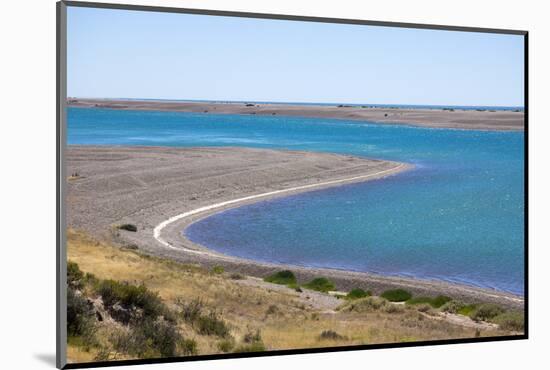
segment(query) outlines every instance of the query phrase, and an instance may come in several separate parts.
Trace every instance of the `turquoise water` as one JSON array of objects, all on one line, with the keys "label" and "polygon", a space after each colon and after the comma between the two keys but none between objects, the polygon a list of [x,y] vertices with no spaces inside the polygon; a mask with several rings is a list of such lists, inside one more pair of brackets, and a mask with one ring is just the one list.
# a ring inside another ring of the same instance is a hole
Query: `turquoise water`
[{"label": "turquoise water", "polygon": [[520,132],[496,132],[417,128],[404,126],[380,125],[354,121],[273,116],[218,115],[166,112],[124,111],[98,109],[68,108],[68,144],[191,146],[243,146],[343,153],[415,163],[416,169],[386,179],[316,191],[248,205],[216,214],[192,225],[185,232],[191,240],[226,254],[265,261],[445,280],[523,294],[524,274],[524,177],[524,134]]}]

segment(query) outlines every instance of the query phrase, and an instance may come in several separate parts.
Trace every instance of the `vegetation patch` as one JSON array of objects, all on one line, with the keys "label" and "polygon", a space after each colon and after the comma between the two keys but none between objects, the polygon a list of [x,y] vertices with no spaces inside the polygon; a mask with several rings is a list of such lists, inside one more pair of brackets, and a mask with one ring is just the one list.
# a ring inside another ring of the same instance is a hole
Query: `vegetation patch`
[{"label": "vegetation patch", "polygon": [[284,270],[277,272],[265,278],[264,277],[264,281],[277,284],[284,285],[296,285],[297,281],[296,277],[292,271],[288,270]]},{"label": "vegetation patch", "polygon": [[455,300],[452,300],[447,302],[443,305],[440,308],[442,312],[457,314],[462,309],[466,306],[463,302]]},{"label": "vegetation patch", "polygon": [[336,288],[334,283],[328,279],[324,277],[320,277],[312,280],[306,284],[302,285],[306,288],[317,291],[323,292],[327,292],[335,290]]},{"label": "vegetation patch", "polygon": [[458,309],[457,313],[465,316],[469,316],[474,312],[477,307],[477,304],[468,304],[463,306],[459,309]]},{"label": "vegetation patch", "polygon": [[356,289],[352,289],[345,297],[347,299],[353,300],[356,299],[364,298],[372,295],[370,291],[366,291],[362,289],[358,288],[354,288]]},{"label": "vegetation patch", "polygon": [[102,297],[103,304],[113,312],[115,304],[120,305],[124,309],[133,311],[137,309],[141,312],[144,317],[149,317],[154,318],[163,315],[168,319],[172,318],[167,308],[163,303],[157,293],[149,290],[143,285],[138,286],[123,282],[122,283],[114,280],[109,279],[98,282],[95,288],[96,292]]},{"label": "vegetation patch", "polygon": [[117,226],[118,229],[133,232],[137,232],[137,226],[132,224],[122,224]]},{"label": "vegetation patch", "polygon": [[393,290],[388,290],[383,292],[380,296],[391,302],[403,302],[408,300],[412,298],[412,294],[407,291],[403,289],[391,289]]},{"label": "vegetation patch", "polygon": [[505,312],[493,318],[494,319],[490,320],[500,326],[498,327],[503,330],[507,330],[520,332],[524,331],[525,318],[523,313],[518,311],[508,311],[510,312]]},{"label": "vegetation patch", "polygon": [[335,331],[333,330],[323,330],[319,336],[320,341],[321,340],[346,340],[349,339],[345,336],[341,335]]},{"label": "vegetation patch", "polygon": [[487,303],[478,305],[469,315],[474,321],[489,321],[499,315],[504,313],[504,309],[498,305],[489,303]]},{"label": "vegetation patch", "polygon": [[413,305],[428,304],[432,307],[435,308],[439,308],[441,307],[448,302],[452,300],[450,299],[452,298],[445,296],[440,295],[436,297],[424,297],[426,296],[415,297],[411,298],[406,301],[406,304]]},{"label": "vegetation patch", "polygon": [[378,297],[368,297],[360,299],[354,300],[344,304],[340,308],[340,310],[344,311],[361,313],[364,312],[369,312],[378,310],[382,308],[387,305],[388,305],[388,301],[386,299]]},{"label": "vegetation patch", "polygon": [[215,265],[211,270],[212,273],[215,274],[223,274],[225,271],[224,267],[219,265]]},{"label": "vegetation patch", "polygon": [[215,336],[223,338],[228,337],[230,332],[227,324],[216,311],[211,311],[207,313],[204,313],[204,303],[199,299],[195,299],[189,302],[186,302],[182,299],[178,299],[175,304],[180,307],[179,315],[184,321],[190,324],[197,329],[198,333],[202,335]]}]

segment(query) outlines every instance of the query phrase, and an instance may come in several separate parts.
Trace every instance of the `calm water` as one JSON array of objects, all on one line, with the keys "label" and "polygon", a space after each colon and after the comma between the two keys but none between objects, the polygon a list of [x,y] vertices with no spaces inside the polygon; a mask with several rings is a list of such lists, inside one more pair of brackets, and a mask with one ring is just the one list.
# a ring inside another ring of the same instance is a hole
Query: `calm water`
[{"label": "calm water", "polygon": [[379,125],[353,121],[272,116],[214,115],[164,112],[121,111],[97,109],[68,108],[68,144],[192,146],[246,146],[264,148],[282,148],[343,153],[402,161],[416,164],[415,170],[377,181],[342,186],[249,205],[219,213],[190,226],[185,233],[190,239],[226,254],[259,260],[309,266],[337,268],[454,281],[523,294],[523,242],[524,234],[523,133],[427,129],[401,126]]}]

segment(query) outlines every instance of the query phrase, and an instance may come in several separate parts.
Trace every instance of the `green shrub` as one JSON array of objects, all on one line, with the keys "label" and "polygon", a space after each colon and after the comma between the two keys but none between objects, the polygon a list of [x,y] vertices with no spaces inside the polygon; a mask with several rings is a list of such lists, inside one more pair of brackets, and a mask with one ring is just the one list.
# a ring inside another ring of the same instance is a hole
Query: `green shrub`
[{"label": "green shrub", "polygon": [[318,277],[320,278],[315,278],[306,284],[302,285],[306,288],[313,290],[322,292],[326,292],[335,290],[335,284],[331,281],[328,279],[324,277]]},{"label": "green shrub", "polygon": [[179,344],[178,346],[179,350],[182,355],[197,355],[198,353],[197,344],[195,340],[191,339],[182,339]]},{"label": "green shrub", "polygon": [[339,308],[344,311],[363,313],[361,312],[367,312],[374,311],[378,310],[387,305],[388,305],[388,301],[382,298],[378,297],[367,297],[348,302]]},{"label": "green shrub", "polygon": [[412,295],[407,291],[403,289],[391,289],[393,290],[388,290],[382,293],[381,296],[391,302],[401,302],[406,301],[412,298]]},{"label": "green shrub", "polygon": [[440,295],[436,297],[424,297],[426,296],[415,297],[411,298],[406,301],[406,304],[414,305],[423,304],[428,304],[432,306],[434,308],[439,308],[449,301],[451,301],[451,299],[452,298],[445,296]]},{"label": "green shrub", "polygon": [[127,309],[137,308],[142,310],[145,317],[150,317],[155,318],[168,312],[168,310],[156,292],[149,291],[144,285],[135,286],[127,283],[123,283],[113,280],[104,280],[99,282],[96,288],[97,293],[101,296],[104,304],[109,309],[117,303]]},{"label": "green shrub", "polygon": [[421,296],[417,297],[414,297],[409,299],[405,302],[407,305],[411,305],[430,304],[431,306],[432,299],[431,297]]},{"label": "green shrub", "polygon": [[235,353],[252,352],[256,352],[265,351],[265,347],[262,341],[260,330],[253,331],[249,329],[242,339],[245,344],[240,346],[234,350]]},{"label": "green shrub", "polygon": [[68,261],[67,266],[67,284],[71,287],[75,289],[81,289],[83,286],[83,279],[84,275],[83,273],[79,268],[78,264],[74,263],[75,262]]},{"label": "green shrub", "polygon": [[140,358],[161,357],[172,357],[177,355],[177,349],[179,348],[183,351],[196,351],[196,343],[184,340],[178,330],[176,325],[163,319],[157,319],[147,318],[139,322],[139,325],[132,326],[128,332],[122,332],[114,333],[110,339],[111,343],[118,352],[136,356]]},{"label": "green shrub", "polygon": [[505,312],[500,314],[492,319],[491,321],[499,325],[499,328],[503,330],[516,331],[520,332],[524,331],[524,325],[525,321],[523,312],[514,311]]},{"label": "green shrub", "polygon": [[457,313],[465,316],[469,316],[474,312],[477,307],[477,304],[467,304],[469,305],[465,305],[458,310]]},{"label": "green shrub", "polygon": [[85,298],[77,294],[74,289],[69,287],[67,291],[67,333],[69,337],[79,337],[92,338],[95,331],[95,314],[93,308]]},{"label": "green shrub", "polygon": [[365,290],[358,288],[354,288],[356,289],[352,289],[345,297],[345,298],[350,299],[358,299],[367,297],[371,295],[371,292],[369,291],[363,291]]},{"label": "green shrub", "polygon": [[321,340],[346,340],[349,339],[345,336],[340,335],[340,334],[335,331],[331,330],[323,330],[319,336],[320,341]]},{"label": "green shrub", "polygon": [[223,338],[229,336],[229,329],[227,325],[224,320],[220,318],[216,312],[212,311],[207,315],[202,315],[197,318],[195,323],[199,334],[204,335],[212,335],[217,336]]},{"label": "green shrub", "polygon": [[203,302],[199,299],[195,299],[188,303],[181,299],[177,299],[176,303],[180,308],[180,315],[183,320],[189,323],[194,323],[201,315],[203,308]]},{"label": "green shrub", "polygon": [[243,340],[246,343],[251,343],[260,342],[262,341],[261,334],[259,329],[255,330],[257,331],[250,331],[250,330],[244,335]]},{"label": "green shrub", "polygon": [[124,230],[132,232],[137,232],[137,226],[136,226],[132,224],[122,224],[117,226],[118,229]]},{"label": "green shrub", "polygon": [[225,339],[218,342],[217,346],[220,351],[226,353],[231,352],[235,346],[235,342],[233,338],[229,338],[231,339]]},{"label": "green shrub", "polygon": [[235,349],[233,353],[239,353],[258,352],[262,352],[266,350],[265,345],[261,342],[258,342],[247,345],[242,345]]},{"label": "green shrub", "polygon": [[488,321],[503,313],[504,313],[504,309],[498,305],[489,303],[485,303],[478,306],[470,315],[471,318],[476,321]]},{"label": "green shrub", "polygon": [[215,274],[223,274],[225,271],[224,267],[219,265],[215,265],[211,270],[212,273]]},{"label": "green shrub", "polygon": [[138,333],[145,336],[151,344],[151,346],[159,352],[162,357],[172,357],[176,355],[176,349],[178,344],[183,340],[177,329],[177,327],[164,320],[155,320],[149,319],[140,323],[137,327]]},{"label": "green shrub", "polygon": [[446,302],[445,304],[441,306],[441,311],[454,314],[459,313],[459,312],[465,305],[464,303],[459,301],[453,300]]},{"label": "green shrub", "polygon": [[234,273],[230,275],[230,279],[235,280],[242,280],[246,278],[242,275],[238,273]]},{"label": "green shrub", "polygon": [[438,297],[433,298],[431,303],[432,307],[436,308],[440,308],[441,307],[448,302],[452,300],[450,297],[441,295],[436,296]]},{"label": "green shrub", "polygon": [[286,285],[295,284],[298,282],[297,281],[296,277],[292,271],[288,270],[282,270],[264,278],[264,281],[277,284]]}]

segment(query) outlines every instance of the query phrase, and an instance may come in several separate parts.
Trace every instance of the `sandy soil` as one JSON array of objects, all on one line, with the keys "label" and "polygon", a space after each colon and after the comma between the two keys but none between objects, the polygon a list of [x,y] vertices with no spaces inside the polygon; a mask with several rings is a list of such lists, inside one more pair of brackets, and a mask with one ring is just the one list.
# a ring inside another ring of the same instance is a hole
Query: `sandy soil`
[{"label": "sandy soil", "polygon": [[189,112],[208,114],[248,114],[294,116],[356,120],[390,124],[399,124],[412,125],[436,128],[450,128],[488,130],[524,130],[524,113],[508,111],[477,111],[426,109],[399,109],[364,107],[334,106],[316,106],[273,104],[220,103],[202,102],[150,101],[128,100],[84,99],[68,99],[68,105],[78,107],[91,107],[115,109],[172,111]]},{"label": "sandy soil", "polygon": [[[386,175],[409,168],[399,163],[325,153],[265,150],[242,148],[185,148],[68,146],[67,151],[68,174],[78,174],[68,179],[67,211],[69,227],[86,231],[97,238],[116,241],[121,244],[137,246],[142,252],[207,266],[222,265],[228,271],[261,277],[283,268],[292,268],[301,282],[319,276],[330,276],[336,283],[339,290],[348,290],[354,287],[369,289],[377,293],[389,288],[404,287],[416,294],[444,294],[470,301],[494,302],[517,308],[523,306],[523,298],[505,293],[446,283],[327,269],[314,269],[255,262],[212,253],[188,253],[185,249],[205,251],[204,247],[196,245],[183,237],[181,231],[191,223],[221,209],[203,212],[170,224],[162,231],[162,237],[176,248],[167,248],[153,238],[153,229],[160,223],[183,212],[213,204],[247,196],[311,184],[316,184],[382,172]],[[138,232],[118,231],[112,226],[124,223],[137,224]],[[245,201],[228,207],[239,206]]]}]

